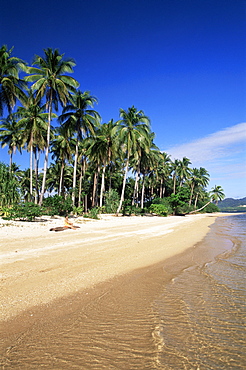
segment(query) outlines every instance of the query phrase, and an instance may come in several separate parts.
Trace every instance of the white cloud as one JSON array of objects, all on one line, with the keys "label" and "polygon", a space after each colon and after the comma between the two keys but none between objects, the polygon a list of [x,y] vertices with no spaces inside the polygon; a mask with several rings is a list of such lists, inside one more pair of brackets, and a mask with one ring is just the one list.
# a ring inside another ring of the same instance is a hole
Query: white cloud
[{"label": "white cloud", "polygon": [[165,151],[172,156],[172,159],[182,159],[184,156],[189,158],[192,163],[190,167],[205,167],[210,174],[210,187],[216,185],[221,185],[225,191],[226,197],[241,198],[246,196],[246,122],[238,124],[194,141],[166,149]]},{"label": "white cloud", "polygon": [[234,154],[243,152],[246,147],[246,123],[241,123],[225,129],[214,133],[203,138],[187,143],[169,148],[165,151],[169,154],[174,158],[181,159],[185,156],[189,158],[192,163],[204,162],[210,162],[216,159],[230,156],[232,155],[231,148]]}]

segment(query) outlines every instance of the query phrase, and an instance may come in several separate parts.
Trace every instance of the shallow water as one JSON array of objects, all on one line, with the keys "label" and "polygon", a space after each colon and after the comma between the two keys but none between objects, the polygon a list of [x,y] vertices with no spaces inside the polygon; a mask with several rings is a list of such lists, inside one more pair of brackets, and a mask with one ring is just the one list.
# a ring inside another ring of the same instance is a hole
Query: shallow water
[{"label": "shallow water", "polygon": [[4,350],[1,363],[2,369],[122,369],[126,370],[137,369],[192,369],[196,370],[219,369],[246,369],[245,344],[245,297],[246,237],[245,215],[217,218],[209,233],[202,242],[179,256],[147,269],[141,269],[129,275],[115,279],[92,290],[84,291],[67,299],[65,303],[57,303],[44,310],[35,321],[20,333],[9,338],[8,347]]},{"label": "shallow water", "polygon": [[[162,293],[155,303],[156,314],[160,319],[155,331],[155,335],[158,346],[158,366],[163,369],[245,369],[246,365],[245,304],[246,240],[246,215],[235,216],[230,217],[218,218],[211,231],[198,248],[202,256],[205,248],[210,248],[210,259],[205,262],[196,258],[196,263],[185,269],[168,283],[164,288]],[[221,250],[219,256],[217,250]]]}]

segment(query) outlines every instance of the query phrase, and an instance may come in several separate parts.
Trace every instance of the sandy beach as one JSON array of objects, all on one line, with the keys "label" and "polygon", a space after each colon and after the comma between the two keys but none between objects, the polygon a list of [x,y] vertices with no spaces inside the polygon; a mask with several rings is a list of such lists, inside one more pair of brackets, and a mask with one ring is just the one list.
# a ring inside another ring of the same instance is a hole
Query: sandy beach
[{"label": "sandy beach", "polygon": [[157,217],[116,217],[104,215],[101,220],[90,220],[82,218],[73,219],[75,225],[81,227],[77,229],[58,232],[49,231],[52,227],[63,226],[63,219],[58,217],[54,218],[46,217],[35,222],[8,221],[0,220],[1,258],[1,320],[6,321],[35,306],[48,304],[56,299],[87,289],[120,275],[155,264],[180,253],[193,246],[203,238],[209,230],[209,226],[214,222],[218,214],[179,216],[163,218]]}]

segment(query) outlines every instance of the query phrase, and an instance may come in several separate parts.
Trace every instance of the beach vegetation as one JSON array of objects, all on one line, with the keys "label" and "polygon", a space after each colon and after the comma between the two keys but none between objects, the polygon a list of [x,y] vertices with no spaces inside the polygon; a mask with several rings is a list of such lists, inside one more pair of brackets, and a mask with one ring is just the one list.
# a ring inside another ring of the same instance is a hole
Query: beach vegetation
[{"label": "beach vegetation", "polygon": [[168,208],[163,204],[155,204],[153,202],[149,208],[150,213],[160,216],[167,216],[168,214]]},{"label": "beach vegetation", "polygon": [[[74,72],[75,63],[72,58],[67,58],[56,49],[46,48],[42,56],[36,55],[31,66],[13,55],[13,50],[3,46],[0,50],[0,140],[2,148],[8,147],[9,165],[0,163],[0,207],[10,207],[26,204],[23,209],[32,208],[32,203],[42,205],[42,211],[49,215],[82,214],[96,219],[101,212],[128,215],[142,215],[148,213],[174,215],[217,210],[215,206],[224,196],[224,191],[220,186],[216,186],[209,192],[207,188],[209,184],[209,173],[204,167],[192,168],[191,160],[186,157],[172,160],[169,154],[160,150],[155,143],[155,133],[151,131],[150,119],[142,110],[138,110],[134,105],[128,108],[119,110],[119,118],[116,122],[112,119],[107,123],[102,123],[100,115],[93,107],[99,100],[87,90],[79,91],[79,82],[69,75]],[[13,162],[13,156],[18,152],[22,155],[29,154],[29,168],[22,169]],[[42,168],[39,163],[42,155],[44,159]]]},{"label": "beach vegetation", "polygon": [[30,221],[34,221],[36,217],[40,217],[42,214],[42,210],[40,206],[36,204],[28,202],[28,203],[15,204],[12,207],[4,208],[4,213],[5,211],[3,218],[7,220],[13,220]]},{"label": "beach vegetation", "polygon": [[44,198],[42,208],[43,210],[43,214],[46,214],[52,216],[56,215],[63,216],[67,215],[73,211],[73,208],[72,201],[71,197],[67,197],[65,200],[62,196],[54,195],[55,196],[50,196],[46,198]]}]

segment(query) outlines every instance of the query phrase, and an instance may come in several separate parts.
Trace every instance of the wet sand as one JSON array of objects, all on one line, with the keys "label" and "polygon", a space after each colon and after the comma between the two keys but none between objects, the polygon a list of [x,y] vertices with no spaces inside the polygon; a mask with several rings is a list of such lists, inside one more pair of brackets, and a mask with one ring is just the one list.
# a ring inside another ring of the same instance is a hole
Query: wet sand
[{"label": "wet sand", "polygon": [[[186,252],[204,238],[213,222],[219,214],[211,215],[192,215],[184,217],[170,217],[166,218],[150,217],[105,217],[100,221],[76,219],[75,224],[81,227],[75,230],[67,230],[60,232],[50,232],[50,228],[62,225],[62,219],[48,219],[33,223],[1,222],[0,235],[1,241],[1,318],[2,322],[1,353],[5,356],[14,343],[21,343],[23,337],[30,338],[32,343],[43,338],[46,344],[49,336],[64,329],[69,323],[78,321],[77,314],[93,318],[89,329],[96,332],[96,318],[100,317],[105,326],[113,322],[110,312],[121,312],[122,321],[127,322],[127,316],[137,312],[137,308],[148,309],[148,305],[144,306],[144,301],[153,299],[157,289],[152,290],[151,285],[157,286],[159,278],[160,283],[171,278],[171,274],[167,272],[163,275],[158,273],[158,268],[163,270],[163,261],[170,261],[171,265],[182,260],[182,253]],[[149,333],[144,325],[140,325],[143,330],[141,337],[143,341],[148,339]],[[150,357],[154,355],[154,349],[150,350]],[[125,344],[128,339],[122,338]],[[83,368],[98,368],[88,366]]]}]

